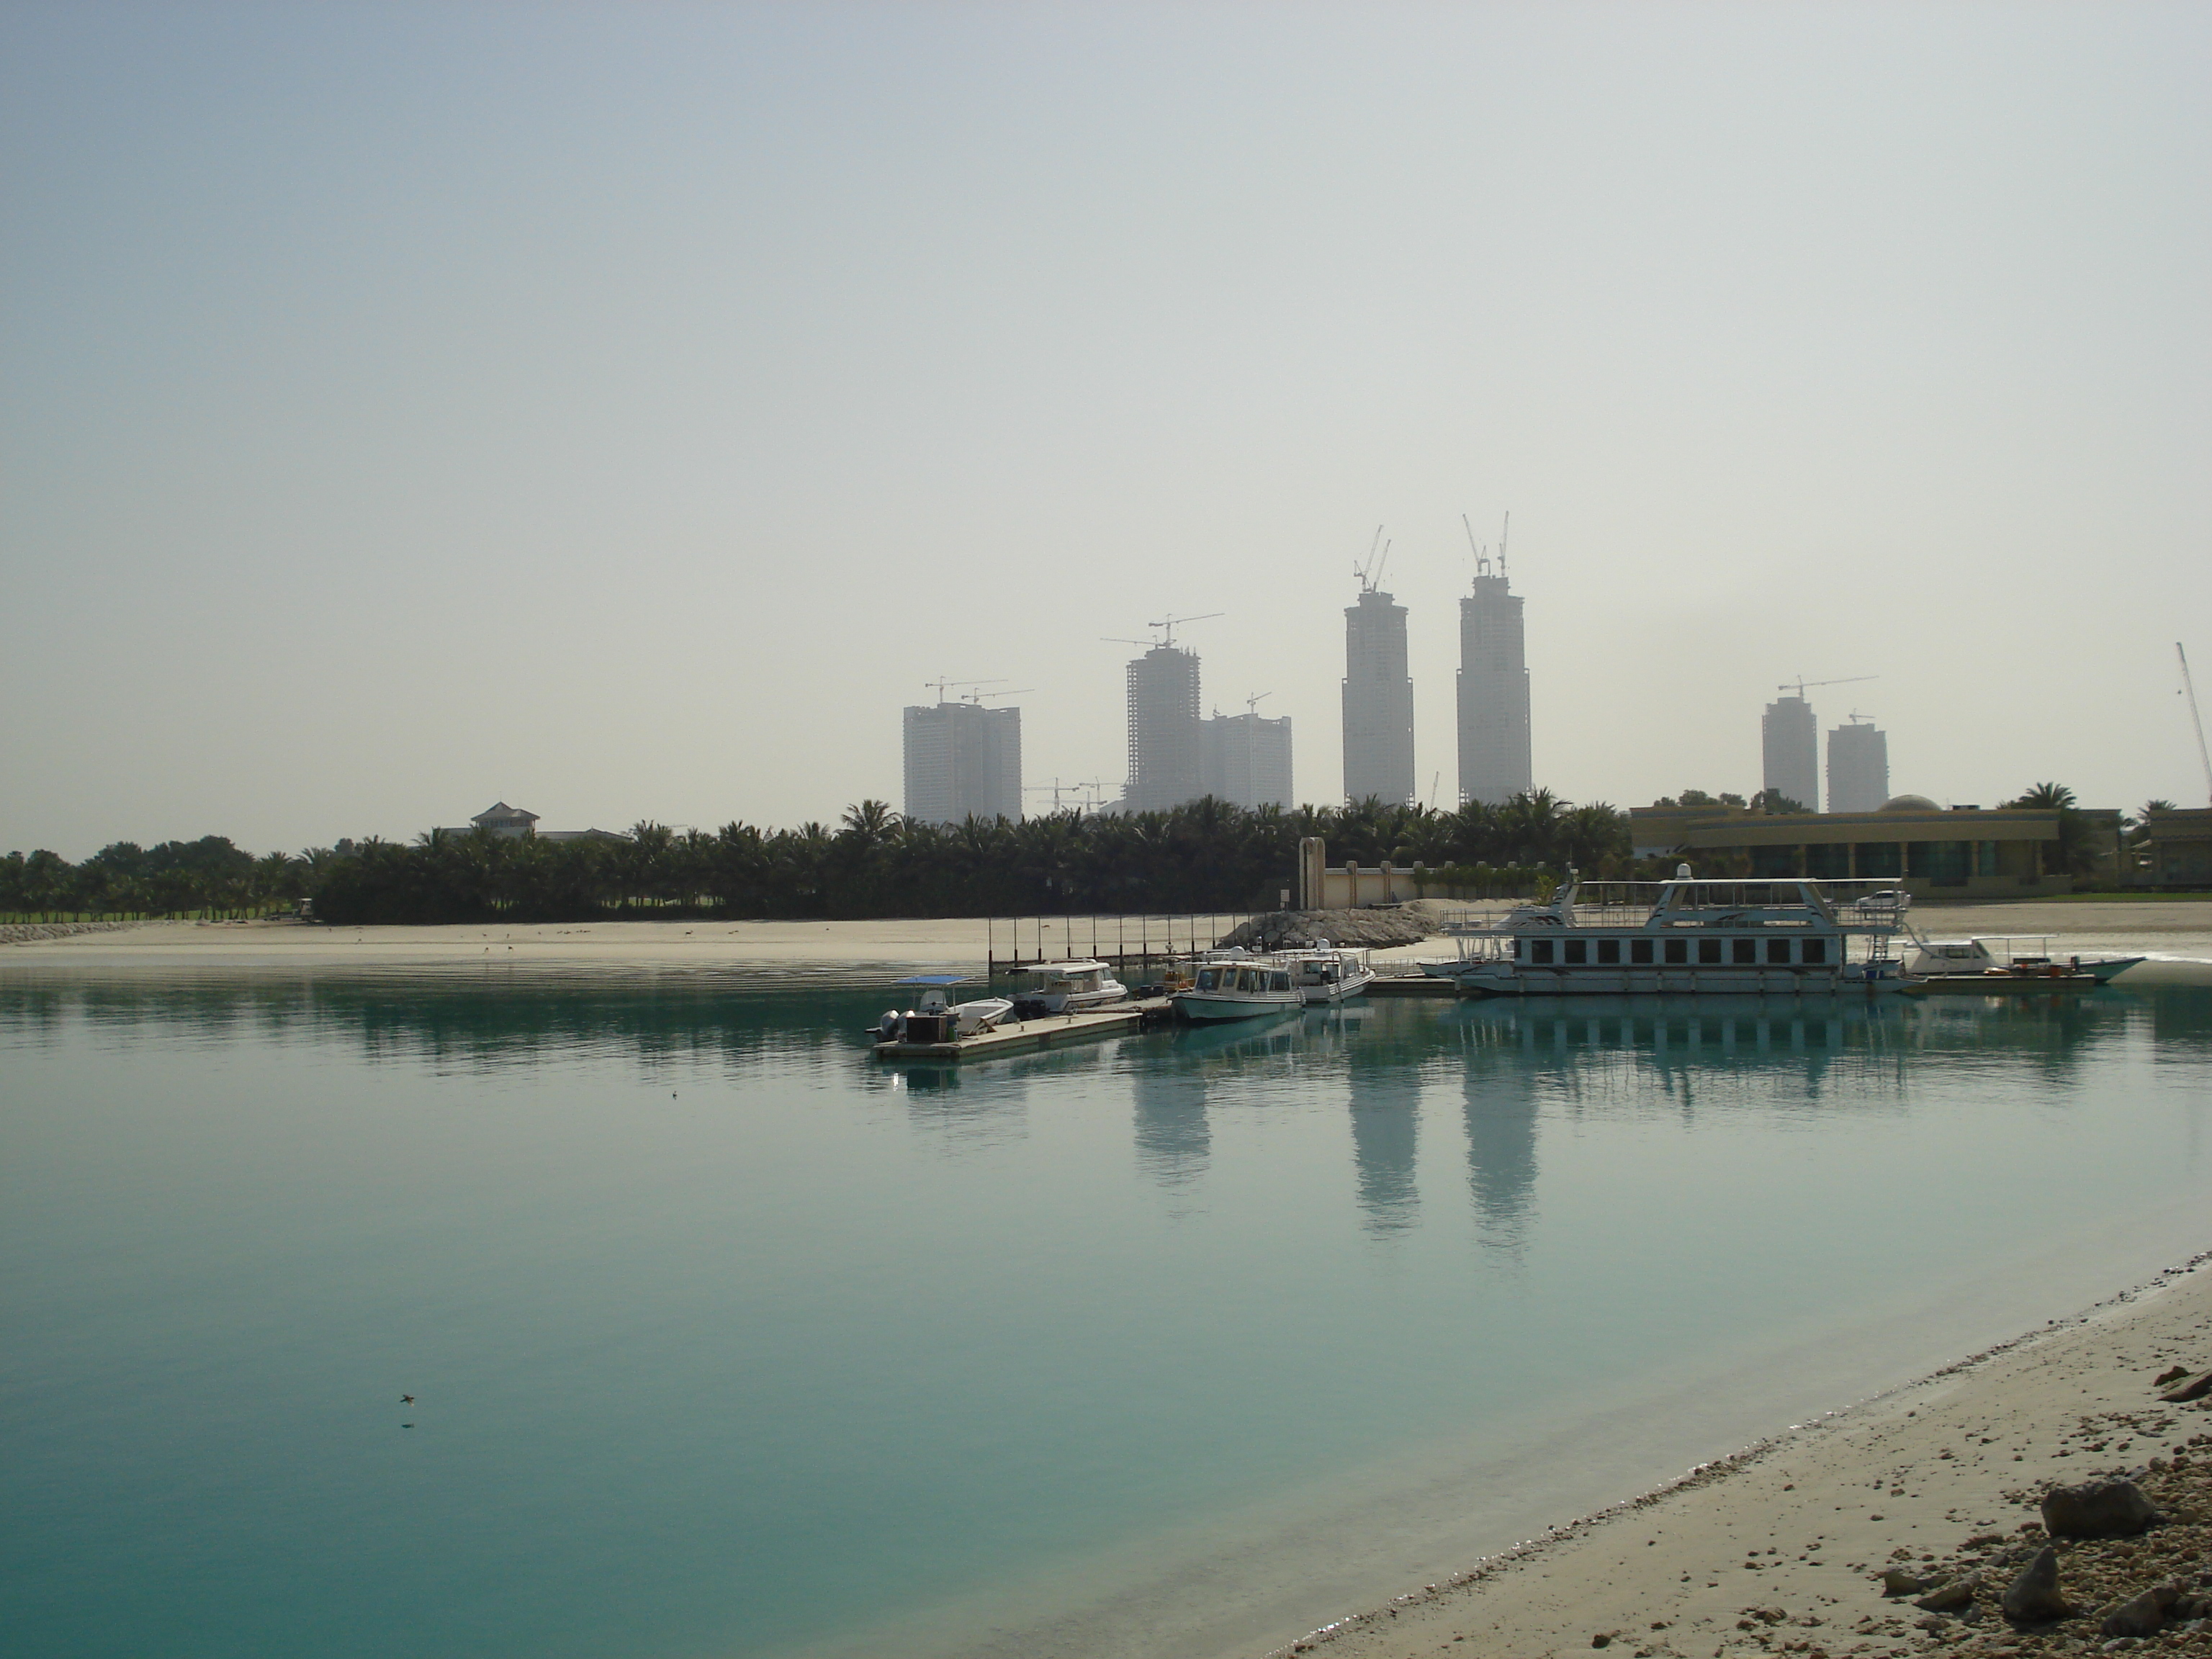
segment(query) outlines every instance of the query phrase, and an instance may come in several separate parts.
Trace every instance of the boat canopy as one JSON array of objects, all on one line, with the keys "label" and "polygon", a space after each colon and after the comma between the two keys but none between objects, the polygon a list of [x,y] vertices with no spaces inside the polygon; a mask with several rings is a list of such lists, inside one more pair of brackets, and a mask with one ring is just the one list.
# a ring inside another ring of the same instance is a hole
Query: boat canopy
[{"label": "boat canopy", "polygon": [[1071,960],[1062,962],[1035,964],[1023,967],[1018,971],[1032,975],[1067,975],[1091,972],[1103,972],[1109,966],[1106,963],[1094,960]]},{"label": "boat canopy", "polygon": [[895,981],[895,985],[944,987],[969,982],[972,976],[957,974],[915,975]]}]

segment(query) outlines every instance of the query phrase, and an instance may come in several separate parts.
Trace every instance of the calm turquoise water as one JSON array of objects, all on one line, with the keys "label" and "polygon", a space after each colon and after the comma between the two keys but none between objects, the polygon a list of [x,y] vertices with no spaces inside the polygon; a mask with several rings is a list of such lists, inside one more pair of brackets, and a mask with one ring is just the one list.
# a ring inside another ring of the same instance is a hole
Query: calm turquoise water
[{"label": "calm turquoise water", "polygon": [[2212,992],[2179,988],[2030,1003],[1516,1006],[1393,1002],[1262,1028],[1175,1033],[943,1072],[879,1069],[856,1037],[888,998],[861,969],[797,984],[729,973],[246,980],[0,975],[0,1650],[37,1655],[757,1655],[881,1650],[1160,1654],[1254,1650],[1787,1422],[2072,1308],[2199,1247],[2212,1189]]}]

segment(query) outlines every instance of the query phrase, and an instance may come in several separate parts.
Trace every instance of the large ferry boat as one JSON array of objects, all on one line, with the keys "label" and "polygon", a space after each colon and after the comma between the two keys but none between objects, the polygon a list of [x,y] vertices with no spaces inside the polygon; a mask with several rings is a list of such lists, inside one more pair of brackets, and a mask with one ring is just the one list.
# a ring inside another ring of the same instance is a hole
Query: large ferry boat
[{"label": "large ferry boat", "polygon": [[1901,990],[1908,979],[1888,945],[1901,925],[1896,908],[1828,890],[1861,885],[1800,879],[1697,879],[1684,864],[1674,879],[1658,883],[1583,883],[1572,872],[1548,902],[1518,906],[1500,920],[1446,929],[1459,945],[1455,959],[1423,963],[1425,971],[1453,980],[1464,994],[1481,995],[1693,994],[1796,995],[1850,989]]}]

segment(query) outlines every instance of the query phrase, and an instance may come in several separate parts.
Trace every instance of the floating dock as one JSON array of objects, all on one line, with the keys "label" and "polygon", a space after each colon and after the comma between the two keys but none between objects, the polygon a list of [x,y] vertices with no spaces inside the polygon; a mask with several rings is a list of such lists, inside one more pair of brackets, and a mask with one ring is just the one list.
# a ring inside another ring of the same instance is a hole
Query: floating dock
[{"label": "floating dock", "polygon": [[1364,988],[1362,994],[1370,997],[1426,997],[1454,999],[1462,994],[1455,981],[1425,973],[1380,975]]},{"label": "floating dock", "polygon": [[1133,1000],[1092,1011],[1006,1022],[970,1036],[939,1042],[879,1042],[872,1046],[877,1057],[888,1060],[957,1060],[985,1058],[1024,1050],[1133,1031],[1165,1022],[1170,1016],[1170,1003],[1164,998]]}]

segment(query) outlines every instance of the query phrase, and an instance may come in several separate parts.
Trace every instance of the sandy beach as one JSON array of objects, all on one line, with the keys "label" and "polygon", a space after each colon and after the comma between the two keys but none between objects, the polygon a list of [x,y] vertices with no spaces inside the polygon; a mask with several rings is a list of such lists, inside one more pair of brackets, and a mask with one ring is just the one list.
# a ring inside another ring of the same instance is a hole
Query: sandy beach
[{"label": "sandy beach", "polygon": [[[2156,1559],[2130,1560],[2148,1545],[2061,1545],[2060,1589],[2085,1616],[2022,1632],[1989,1605],[2016,1573],[2023,1547],[2042,1542],[2037,1501],[2046,1489],[2120,1471],[2136,1473],[2177,1522],[2202,1520],[2199,1494],[2160,1490],[2172,1457],[2212,1461],[2212,1403],[2160,1405],[2155,1378],[2173,1368],[2212,1369],[2212,1274],[2199,1260],[2110,1302],[1816,1423],[1797,1427],[1699,1473],[1379,1609],[1356,1616],[1281,1650],[1387,1659],[1454,1651],[1532,1656],[1615,1646],[1646,1656],[1779,1652],[1865,1656],[1944,1649],[1966,1654],[2069,1650],[2098,1644],[2098,1613],[2194,1560],[2189,1581],[2206,1568],[2202,1526],[2179,1529]],[[1911,1596],[1885,1596],[1880,1574],[1895,1565],[1942,1584],[1979,1565],[1987,1572],[1979,1617],[1924,1612]],[[2162,1635],[2160,1650],[2212,1650],[2212,1630]]]},{"label": "sandy beach", "polygon": [[[716,963],[836,963],[981,966],[994,924],[978,918],[842,921],[626,921],[530,925],[333,927],[288,921],[245,923],[159,922],[0,946],[0,961],[181,968],[191,964],[451,963],[507,955],[522,960],[709,965]],[[2160,899],[1922,907],[1911,913],[1914,923],[1930,936],[2004,935],[2048,936],[2057,954],[2145,954],[2151,961],[2130,972],[2138,977],[2197,977],[2197,966],[2212,968],[2212,900]],[[1106,946],[1111,934],[1081,918],[1042,920],[1044,944],[1065,939],[1073,955]],[[1376,952],[1379,959],[1449,956],[1449,945],[1433,940]],[[1189,918],[1155,918],[1152,938],[1188,936]],[[1021,936],[1024,952],[1034,951],[1039,922],[1024,918]],[[1004,921],[995,923],[1002,950],[1008,936]]]}]

